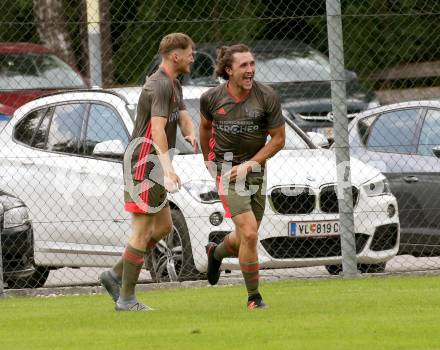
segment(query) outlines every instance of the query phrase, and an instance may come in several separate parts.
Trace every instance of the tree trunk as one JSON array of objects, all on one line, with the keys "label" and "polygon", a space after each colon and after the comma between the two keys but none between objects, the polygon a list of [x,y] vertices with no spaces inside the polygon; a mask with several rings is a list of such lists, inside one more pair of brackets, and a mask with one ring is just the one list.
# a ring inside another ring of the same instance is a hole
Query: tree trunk
[{"label": "tree trunk", "polygon": [[99,0],[100,15],[101,23],[100,22],[101,42],[101,52],[102,68],[102,79],[103,87],[110,87],[113,83],[113,72],[112,51],[111,28],[110,0]]},{"label": "tree trunk", "polygon": [[40,39],[45,46],[52,49],[70,64],[76,68],[76,60],[73,52],[71,40],[65,24],[62,0],[33,0],[33,7],[37,23],[37,29]]},{"label": "tree trunk", "polygon": [[80,14],[80,18],[79,29],[81,46],[80,55],[80,69],[83,75],[90,79],[89,68],[88,45],[88,36],[87,13],[87,7],[86,0],[80,2],[80,8],[81,6]]}]

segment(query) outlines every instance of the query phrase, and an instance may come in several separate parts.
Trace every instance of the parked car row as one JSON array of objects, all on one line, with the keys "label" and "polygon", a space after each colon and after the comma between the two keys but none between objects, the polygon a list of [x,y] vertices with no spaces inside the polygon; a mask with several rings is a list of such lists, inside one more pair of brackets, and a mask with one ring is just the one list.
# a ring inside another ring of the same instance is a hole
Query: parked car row
[{"label": "parked car row", "polygon": [[[75,70],[64,64],[54,69],[59,59],[34,58],[36,54],[53,55],[50,51],[27,45],[0,46],[0,52],[9,71],[6,75],[17,89],[14,93],[0,90],[0,188],[15,195],[15,207],[3,205],[5,211],[30,208],[30,219],[12,231],[24,233],[16,245],[7,245],[15,237],[6,226],[2,235],[10,252],[16,250],[16,256],[4,252],[5,276],[10,286],[38,287],[44,284],[51,269],[63,267],[111,266],[120,254],[129,232],[129,217],[123,212],[121,155],[129,141],[141,87],[115,89],[111,91],[96,89],[52,93],[70,87],[83,88],[88,84]],[[263,268],[274,268],[325,265],[330,274],[341,272],[341,259],[334,151],[315,148],[313,141],[324,144],[322,135],[310,134],[312,141],[303,131],[314,131],[326,136],[332,143],[333,136],[328,58],[306,45],[293,41],[251,42],[257,62],[257,78],[274,86],[282,95],[283,112],[287,122],[287,140],[285,149],[269,161],[266,215],[260,230],[259,254]],[[347,71],[348,110],[350,120],[350,138],[357,255],[361,272],[383,272],[387,261],[397,254],[410,254],[416,256],[440,256],[440,204],[436,194],[439,183],[440,129],[440,103],[431,101],[405,103],[379,107],[374,95],[361,87],[354,73]],[[192,279],[201,277],[207,268],[204,247],[208,241],[220,241],[231,228],[231,222],[223,217],[223,211],[213,182],[203,165],[202,159],[179,135],[176,146],[179,152],[174,161],[184,186],[179,193],[169,195],[175,231],[148,257],[148,267],[155,281]],[[221,44],[199,44],[191,74],[182,78],[185,102],[197,126],[199,122],[198,98],[207,89],[198,85],[214,85],[220,82],[214,78],[215,49]],[[76,76],[76,84],[43,88],[35,85],[35,91],[21,90],[19,85],[27,75],[23,61],[45,76],[66,71]],[[237,259],[226,259],[223,268],[237,269]],[[158,60],[148,67],[147,75],[157,69]],[[11,202],[12,195],[2,194],[0,198]]]},{"label": "parked car row", "polygon": [[[91,266],[110,267],[119,257],[130,230],[128,214],[123,212],[121,158],[133,127],[134,113],[141,87],[113,91],[93,90],[57,93],[31,101],[17,110],[11,120],[0,133],[0,168],[0,187],[20,198],[29,208],[34,234],[33,245],[34,269],[45,272],[65,266],[76,267]],[[259,254],[262,268],[280,268],[325,265],[332,274],[340,270],[341,252],[334,152],[316,148],[304,132],[288,120],[286,148],[268,162],[267,209],[260,229]],[[175,168],[181,178],[183,186],[181,191],[169,195],[175,230],[148,258],[148,266],[154,281],[198,279],[206,270],[207,263],[204,248],[208,241],[220,241],[232,228],[230,219],[226,219],[212,179],[205,168],[201,154],[195,154],[179,134],[176,146],[180,153],[174,157]],[[375,168],[353,159],[353,193],[355,213],[356,251],[361,271],[382,271],[387,261],[395,256],[399,248],[399,224],[395,197],[389,192],[384,176]],[[199,96],[206,88],[184,86],[183,92],[186,105],[196,124],[199,120]],[[237,258],[224,261],[224,269],[239,269]]]},{"label": "parked car row", "polygon": [[[255,57],[257,69],[255,79],[267,83],[277,90],[280,95],[286,115],[296,123],[302,130],[321,133],[332,141],[333,137],[333,119],[331,99],[331,84],[330,65],[328,57],[304,43],[293,40],[260,40],[248,42]],[[214,70],[218,47],[230,43],[197,43],[197,49],[190,74],[180,78],[184,85],[203,86],[212,86],[217,84],[221,81],[215,78]],[[355,72],[346,70],[347,111],[350,119],[358,112],[371,108],[379,106],[379,102],[374,93],[361,85]],[[160,57],[158,54],[151,64],[146,69],[143,79],[157,70],[160,63]]]},{"label": "parked car row", "polygon": [[[280,94],[285,112],[301,129],[320,133],[326,136],[331,142],[333,138],[333,119],[330,88],[330,64],[326,56],[304,43],[293,40],[257,40],[248,43],[255,55],[257,66],[256,79],[272,85]],[[76,88],[87,88],[88,82],[79,73],[52,50],[34,43],[0,43],[0,115],[4,122],[18,107],[35,98],[54,91]],[[198,44],[191,73],[181,78],[183,85],[212,86],[220,82],[214,74],[216,51],[221,45],[229,43],[214,42]],[[350,119],[357,112],[379,105],[374,93],[368,90],[361,85],[355,72],[346,71],[347,104]],[[158,54],[146,70],[143,79],[156,70],[161,61]]]}]

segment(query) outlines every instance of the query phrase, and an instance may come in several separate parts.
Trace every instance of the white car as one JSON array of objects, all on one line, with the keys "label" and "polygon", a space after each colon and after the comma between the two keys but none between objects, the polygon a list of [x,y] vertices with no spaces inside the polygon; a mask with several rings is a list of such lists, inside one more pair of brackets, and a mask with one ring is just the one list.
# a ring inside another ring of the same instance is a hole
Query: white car
[{"label": "white car", "polygon": [[[110,267],[118,259],[130,233],[130,215],[123,210],[122,154],[132,132],[136,107],[141,88],[133,87],[113,91],[95,90],[56,93],[30,102],[18,109],[0,134],[0,188],[13,193],[24,201],[29,208],[34,230],[34,259],[39,271],[62,267]],[[268,161],[267,207],[259,232],[259,260],[262,268],[282,268],[323,265],[332,273],[340,272],[341,256],[338,207],[335,188],[336,178],[335,158],[332,151],[316,148],[305,134],[292,124],[288,123],[286,148]],[[149,255],[147,264],[153,279],[157,281],[194,279],[202,277],[208,265],[204,246],[210,241],[220,241],[232,228],[232,220],[223,218],[223,210],[213,181],[205,167],[201,154],[195,154],[179,133],[176,147],[182,152],[174,157],[173,164],[183,184],[181,191],[169,195],[175,231]],[[352,159],[352,177],[355,211],[356,246],[359,268],[364,272],[370,268],[375,271],[383,270],[387,261],[396,255],[399,243],[399,226],[396,200],[389,190],[384,176],[377,170],[363,163]],[[198,98],[205,88],[184,86],[183,93],[187,108],[198,126]],[[224,260],[224,269],[239,269],[238,259]]]}]

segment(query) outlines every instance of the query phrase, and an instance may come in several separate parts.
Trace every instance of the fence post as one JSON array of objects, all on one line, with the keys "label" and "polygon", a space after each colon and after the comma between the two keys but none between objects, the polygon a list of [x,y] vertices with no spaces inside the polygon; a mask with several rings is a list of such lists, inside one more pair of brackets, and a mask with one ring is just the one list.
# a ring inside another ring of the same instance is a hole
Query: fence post
[{"label": "fence post", "polygon": [[[2,244],[1,239],[3,230],[1,226],[0,227],[0,297],[2,297],[4,293],[3,271],[2,250]],[[4,212],[3,206],[4,205],[0,204],[0,217],[3,216]],[[1,224],[1,220],[0,222]]]},{"label": "fence post", "polygon": [[326,9],[329,53],[331,72],[331,85],[332,107],[334,118],[334,129],[335,149],[337,172],[337,191],[340,219],[340,231],[342,255],[343,277],[355,277],[358,273],[357,268],[354,226],[350,157],[348,135],[348,126],[346,96],[346,80],[344,64],[343,38],[342,33],[341,7],[340,0],[326,0]]},{"label": "fence post", "polygon": [[87,14],[88,30],[89,62],[90,78],[90,82],[92,86],[102,86],[102,72],[101,49],[100,19],[99,4],[99,0],[87,0]]}]

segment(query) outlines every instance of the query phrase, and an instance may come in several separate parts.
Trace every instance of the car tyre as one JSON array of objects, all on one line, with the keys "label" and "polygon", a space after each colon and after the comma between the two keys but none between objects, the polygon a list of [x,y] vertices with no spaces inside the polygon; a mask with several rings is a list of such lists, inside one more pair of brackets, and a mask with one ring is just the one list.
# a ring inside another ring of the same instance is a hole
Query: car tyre
[{"label": "car tyre", "polygon": [[[359,264],[357,265],[357,269],[362,273],[380,273],[384,272],[386,265],[385,261],[384,263],[372,264]],[[342,271],[342,265],[326,265],[325,267],[327,271],[328,271],[330,275],[339,275]]]},{"label": "car tyre", "polygon": [[173,224],[173,231],[166,237],[157,244],[155,248],[146,254],[146,267],[150,272],[152,280],[157,283],[164,282],[173,282],[191,280],[196,280],[205,278],[207,277],[196,269],[192,253],[191,245],[188,228],[183,214],[177,209],[171,209],[171,213]]},{"label": "car tyre", "polygon": [[7,282],[9,288],[17,289],[30,288],[39,288],[43,286],[47,280],[49,273],[49,268],[46,266],[35,266],[35,271],[30,275],[24,278],[11,278],[5,281]]},{"label": "car tyre", "polygon": [[325,265],[326,270],[327,270],[330,275],[339,275],[342,271],[342,265]]},{"label": "car tyre", "polygon": [[384,272],[386,265],[386,264],[384,261],[383,263],[375,264],[358,264],[358,269],[359,269],[361,273],[380,273]]}]

